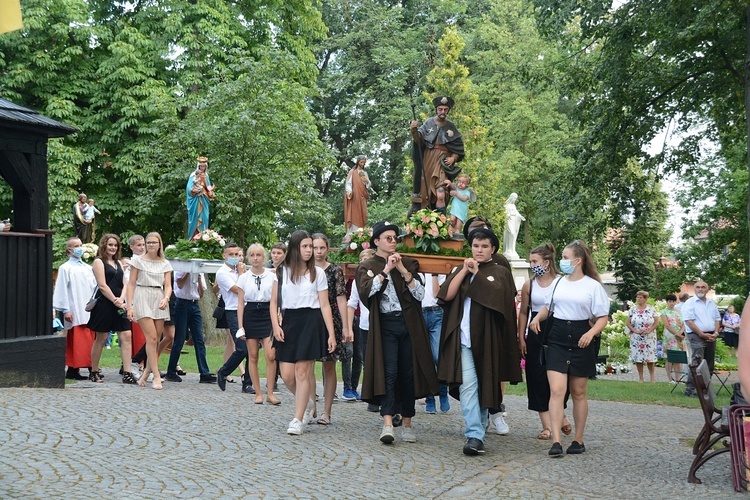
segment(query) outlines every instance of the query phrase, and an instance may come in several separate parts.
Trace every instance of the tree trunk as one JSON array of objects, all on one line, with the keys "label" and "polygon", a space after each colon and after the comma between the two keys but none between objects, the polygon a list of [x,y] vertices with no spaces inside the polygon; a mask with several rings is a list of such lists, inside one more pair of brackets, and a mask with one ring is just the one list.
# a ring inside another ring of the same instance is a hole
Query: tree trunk
[{"label": "tree trunk", "polygon": [[[745,99],[746,125],[746,141],[748,168],[748,172],[750,175],[750,5],[746,9],[746,58],[744,76]],[[745,262],[745,279],[746,293],[750,291],[750,247]],[[748,190],[747,201],[747,212],[748,226],[750,229],[750,190]]]}]

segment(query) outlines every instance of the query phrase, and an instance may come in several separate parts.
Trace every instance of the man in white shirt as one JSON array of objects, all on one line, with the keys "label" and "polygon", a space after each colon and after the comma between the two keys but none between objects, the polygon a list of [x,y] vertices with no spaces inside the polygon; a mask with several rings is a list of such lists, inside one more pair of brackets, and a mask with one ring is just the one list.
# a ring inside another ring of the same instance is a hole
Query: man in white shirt
[{"label": "man in white shirt", "polygon": [[181,378],[177,372],[180,354],[186,338],[187,331],[189,326],[193,342],[197,363],[200,375],[199,383],[215,383],[217,380],[216,376],[211,374],[206,359],[205,339],[203,329],[203,319],[199,304],[204,291],[207,287],[203,273],[197,275],[178,271],[174,273],[174,287],[175,303],[173,320],[175,327],[175,335],[171,352],[165,380],[173,382],[182,382]]},{"label": "man in white shirt", "polygon": [[97,285],[91,266],[82,261],[83,249],[81,239],[73,237],[68,239],[66,245],[66,253],[70,259],[59,267],[53,295],[53,308],[63,313],[66,338],[66,364],[68,368],[65,378],[84,381],[87,377],[80,375],[80,368],[86,367],[90,369],[91,365],[91,349],[96,336],[95,332],[86,327],[91,314],[84,309]]},{"label": "man in white shirt", "polygon": [[[691,357],[691,364],[699,357],[706,359],[710,373],[714,371],[714,361],[716,349],[716,340],[719,335],[721,319],[718,309],[715,303],[706,297],[709,287],[705,281],[701,280],[695,283],[695,296],[686,301],[681,311],[686,328],[687,338],[692,350]],[[697,397],[693,379],[691,373],[686,384],[686,396]]]},{"label": "man in white shirt", "polygon": [[[226,379],[248,356],[246,341],[235,336],[239,328],[237,315],[238,301],[238,288],[236,284],[239,278],[247,269],[242,259],[243,255],[242,249],[236,244],[231,242],[226,244],[223,254],[225,262],[216,275],[216,280],[225,304],[225,315],[230,332],[235,342],[235,350],[226,362],[216,373],[217,383],[223,392],[226,388]],[[243,387],[249,383],[250,377],[246,371]]]}]

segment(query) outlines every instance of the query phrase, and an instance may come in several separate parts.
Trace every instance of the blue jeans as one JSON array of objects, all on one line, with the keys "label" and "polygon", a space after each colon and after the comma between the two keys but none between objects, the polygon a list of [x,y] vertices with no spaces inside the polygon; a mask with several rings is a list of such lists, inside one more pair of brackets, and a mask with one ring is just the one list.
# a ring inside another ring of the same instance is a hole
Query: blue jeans
[{"label": "blue jeans", "polygon": [[[229,376],[237,367],[247,359],[248,353],[246,341],[236,337],[236,333],[239,328],[238,324],[237,311],[235,310],[225,310],[225,316],[229,330],[235,343],[235,350],[225,363],[216,373],[220,373],[225,377]],[[249,375],[246,371],[246,376],[249,380]]]},{"label": "blue jeans", "polygon": [[[437,310],[423,310],[423,315],[429,334],[430,344],[435,364],[437,365],[439,353],[439,346],[443,316],[443,312],[442,308]],[[440,384],[440,395],[447,398],[448,388],[446,384]],[[426,396],[426,401],[434,403],[434,396]]]},{"label": "blue jeans", "polygon": [[203,320],[201,311],[198,303],[192,301],[176,298],[174,310],[173,321],[175,328],[175,335],[167,369],[167,375],[176,375],[180,354],[186,338],[189,327],[191,334],[195,350],[196,359],[200,375],[209,375],[210,371],[207,364],[206,355],[205,339],[203,329]]},{"label": "blue jeans", "polygon": [[423,310],[423,315],[429,334],[431,348],[435,364],[437,364],[439,351],[439,345],[443,315],[442,309],[437,310]]},{"label": "blue jeans", "polygon": [[350,389],[356,391],[358,387],[360,375],[362,367],[361,340],[359,325],[359,316],[354,316],[352,329],[354,337],[353,342],[344,344],[344,355],[341,360],[341,369],[344,389]]},{"label": "blue jeans", "polygon": [[465,438],[474,438],[484,441],[485,435],[485,430],[488,419],[488,408],[480,408],[478,388],[478,380],[471,348],[461,345],[461,352],[462,376],[463,383],[459,386],[459,390],[462,413],[466,426],[465,433]]}]

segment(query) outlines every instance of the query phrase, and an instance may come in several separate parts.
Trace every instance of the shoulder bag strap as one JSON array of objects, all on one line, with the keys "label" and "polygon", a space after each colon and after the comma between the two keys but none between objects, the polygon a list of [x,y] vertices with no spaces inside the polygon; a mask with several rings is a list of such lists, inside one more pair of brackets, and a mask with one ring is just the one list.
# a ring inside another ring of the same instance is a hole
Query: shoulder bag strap
[{"label": "shoulder bag strap", "polygon": [[547,344],[548,336],[552,323],[554,312],[554,296],[557,286],[563,277],[557,278],[557,280],[553,289],[550,305],[547,318],[545,321],[545,327],[542,334],[542,344],[545,345]]}]

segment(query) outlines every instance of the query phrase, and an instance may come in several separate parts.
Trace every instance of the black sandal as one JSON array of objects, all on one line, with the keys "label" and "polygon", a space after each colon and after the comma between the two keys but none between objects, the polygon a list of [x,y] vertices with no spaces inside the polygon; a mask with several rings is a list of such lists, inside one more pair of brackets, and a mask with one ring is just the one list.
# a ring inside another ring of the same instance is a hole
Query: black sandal
[{"label": "black sandal", "polygon": [[132,373],[133,372],[124,372],[122,378],[123,385],[124,384],[137,385],[137,381],[135,377]]},{"label": "black sandal", "polygon": [[97,383],[103,383],[103,379],[99,373],[97,372],[93,372],[88,376],[89,381]]}]

